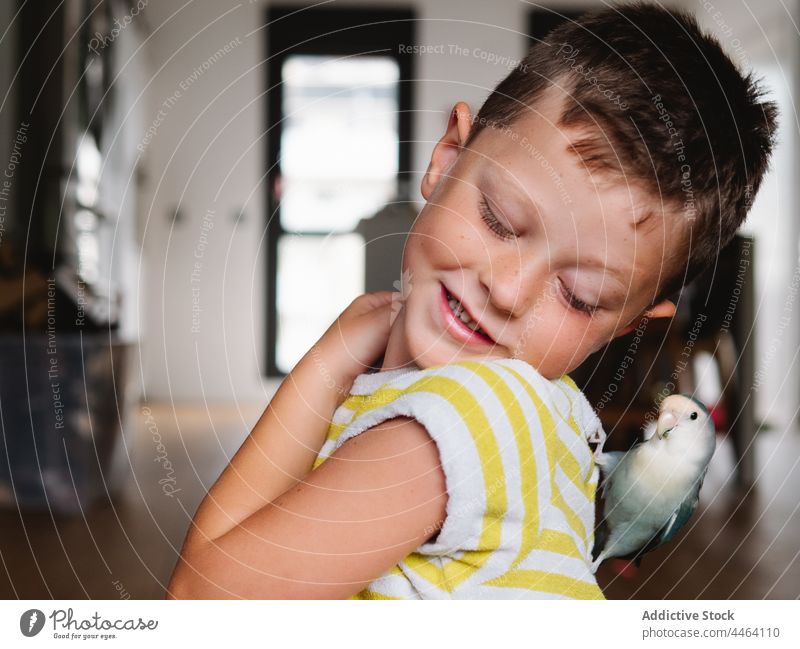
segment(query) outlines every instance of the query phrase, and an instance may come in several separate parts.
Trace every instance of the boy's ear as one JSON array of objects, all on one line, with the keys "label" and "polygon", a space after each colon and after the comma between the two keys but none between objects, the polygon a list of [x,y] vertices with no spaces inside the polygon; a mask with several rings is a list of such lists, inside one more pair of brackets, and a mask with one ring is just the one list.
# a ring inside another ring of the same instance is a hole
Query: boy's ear
[{"label": "boy's ear", "polygon": [[669,300],[665,299],[658,303],[648,308],[641,314],[632,320],[630,324],[625,327],[614,334],[615,338],[626,334],[632,331],[638,327],[644,317],[651,319],[662,317],[671,317],[675,314],[676,308],[675,304]]},{"label": "boy's ear", "polygon": [[469,135],[472,123],[469,106],[464,102],[458,102],[450,113],[446,130],[444,134],[433,149],[429,165],[421,183],[421,192],[424,198],[428,200],[436,186],[447,173],[461,151],[464,144]]}]

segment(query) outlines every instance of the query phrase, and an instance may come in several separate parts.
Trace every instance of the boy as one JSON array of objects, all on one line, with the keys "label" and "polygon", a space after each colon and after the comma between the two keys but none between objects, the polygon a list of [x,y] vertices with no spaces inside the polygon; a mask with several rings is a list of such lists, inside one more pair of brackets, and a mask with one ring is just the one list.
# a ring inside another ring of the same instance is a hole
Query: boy
[{"label": "boy", "polygon": [[[586,443],[598,421],[566,375],[606,342],[635,328],[642,318],[671,317],[676,309],[668,297],[714,260],[742,222],[767,167],[776,119],[775,105],[763,101],[750,75],[743,77],[713,39],[704,36],[690,16],[640,4],[606,9],[554,30],[496,88],[473,119],[466,104],[457,103],[421,182],[425,203],[405,246],[403,304],[396,318],[390,293],[367,294],[356,299],[285,379],[257,425],[199,508],[169,587],[169,597],[572,597],[603,598],[583,569],[592,540],[592,503],[597,474]],[[461,385],[480,396],[465,406],[453,390],[438,413],[423,386]],[[486,406],[502,412],[505,420],[469,420]],[[468,458],[470,452],[494,464],[493,473]],[[364,374],[365,368],[383,356],[380,373]]]}]

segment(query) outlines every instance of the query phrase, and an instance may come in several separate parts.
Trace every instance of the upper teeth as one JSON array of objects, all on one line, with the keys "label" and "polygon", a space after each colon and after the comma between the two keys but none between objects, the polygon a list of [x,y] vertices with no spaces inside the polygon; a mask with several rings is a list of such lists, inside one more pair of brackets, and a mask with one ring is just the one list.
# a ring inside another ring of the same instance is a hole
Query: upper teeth
[{"label": "upper teeth", "polygon": [[474,331],[477,331],[486,335],[486,334],[471,317],[464,308],[459,301],[452,297],[448,299],[449,306],[456,316],[468,327]]}]

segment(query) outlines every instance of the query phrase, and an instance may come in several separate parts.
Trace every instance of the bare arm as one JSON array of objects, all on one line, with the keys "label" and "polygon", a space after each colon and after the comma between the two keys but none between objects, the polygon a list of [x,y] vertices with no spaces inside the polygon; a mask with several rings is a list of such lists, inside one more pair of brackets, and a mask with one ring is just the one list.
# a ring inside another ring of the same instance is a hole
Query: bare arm
[{"label": "bare arm", "polygon": [[191,547],[220,537],[288,490],[309,473],[326,436],[332,413],[348,393],[354,379],[385,350],[391,323],[391,292],[363,294],[354,300],[284,380],[253,430],[208,493],[195,514],[184,544],[183,554]]},{"label": "bare arm", "polygon": [[184,551],[169,584],[169,598],[345,598],[358,592],[417,548],[438,530],[445,518],[447,496],[445,480],[436,446],[423,426],[413,419],[400,417],[385,422],[345,442],[330,458],[272,503],[258,510],[219,538],[195,544]]},{"label": "bare arm", "polygon": [[316,346],[303,357],[284,380],[252,431],[201,503],[194,517],[187,541],[217,538],[287,490],[308,474],[325,439],[331,415],[343,398],[338,389],[325,380],[315,361],[323,356]]}]

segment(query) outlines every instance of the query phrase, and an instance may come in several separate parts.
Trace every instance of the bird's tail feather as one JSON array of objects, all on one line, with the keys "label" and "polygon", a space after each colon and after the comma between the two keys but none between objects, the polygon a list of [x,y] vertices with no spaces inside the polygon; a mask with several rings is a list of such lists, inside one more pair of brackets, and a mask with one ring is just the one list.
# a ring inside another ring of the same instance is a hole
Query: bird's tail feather
[{"label": "bird's tail feather", "polygon": [[609,534],[609,529],[604,519],[595,530],[594,543],[592,551],[592,557],[593,561],[596,560],[605,547]]}]

